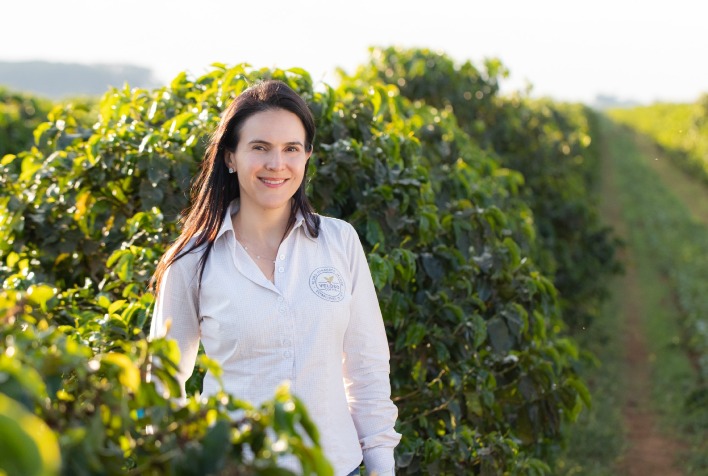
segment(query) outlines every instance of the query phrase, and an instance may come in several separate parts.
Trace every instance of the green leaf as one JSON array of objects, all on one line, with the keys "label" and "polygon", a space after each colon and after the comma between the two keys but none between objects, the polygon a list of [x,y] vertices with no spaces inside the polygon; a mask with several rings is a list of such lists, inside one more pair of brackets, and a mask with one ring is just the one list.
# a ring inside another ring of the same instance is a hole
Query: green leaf
[{"label": "green leaf", "polygon": [[286,70],[286,71],[303,77],[309,80],[310,76],[309,72],[306,70],[302,68],[298,67],[293,67]]},{"label": "green leaf", "polygon": [[122,250],[117,250],[113,252],[106,262],[106,267],[110,268],[114,267],[113,266],[116,262],[118,260],[124,255],[130,251],[128,250],[124,250],[120,249]]},{"label": "green leaf", "polygon": [[33,178],[36,172],[41,169],[42,165],[41,158],[31,155],[26,155],[23,159],[21,165],[21,173],[19,177],[19,182],[26,182]]},{"label": "green leaf", "polygon": [[44,310],[46,310],[46,304],[55,294],[54,289],[47,285],[31,285],[27,290],[27,295],[29,302],[40,306]]},{"label": "green leaf", "polygon": [[521,262],[520,250],[518,246],[514,240],[508,237],[503,240],[503,243],[507,250],[510,260],[509,266],[514,269],[518,268]]},{"label": "green leaf", "polygon": [[171,137],[177,131],[179,131],[186,122],[193,119],[195,117],[193,113],[189,112],[185,112],[178,115],[172,120],[165,123],[162,128],[162,132],[167,132]]},{"label": "green leaf", "polygon": [[121,188],[120,183],[116,181],[112,182],[106,183],[106,186],[110,192],[110,194],[118,200],[122,204],[128,203],[128,199],[125,194]]},{"label": "green leaf", "polygon": [[140,382],[140,371],[136,365],[126,355],[114,352],[102,355],[100,359],[102,363],[108,363],[116,366],[120,369],[119,380],[121,384],[133,392],[137,392]]},{"label": "green leaf", "polygon": [[378,221],[372,220],[368,220],[366,226],[366,241],[372,245],[378,244],[383,246],[385,242],[385,238],[383,230],[381,226]]},{"label": "green leaf", "polygon": [[34,141],[36,145],[40,145],[42,135],[54,125],[50,122],[45,122],[40,124],[36,127],[36,128],[33,133]]},{"label": "green leaf", "polygon": [[0,166],[6,166],[12,163],[17,157],[16,155],[12,154],[5,154],[0,161]]},{"label": "green leaf", "polygon": [[149,151],[152,149],[148,146],[151,145],[153,141],[153,134],[149,134],[145,135],[139,146],[138,151],[140,153],[142,153],[147,150]]},{"label": "green leaf", "polygon": [[479,348],[485,341],[487,337],[487,324],[481,316],[476,314],[471,317],[470,322],[472,328],[474,339],[473,344],[475,349]]},{"label": "green leaf", "polygon": [[207,371],[214,377],[218,378],[219,380],[223,373],[223,371],[221,367],[218,362],[210,358],[205,354],[200,354],[197,361],[199,366],[203,368]]},{"label": "green leaf", "polygon": [[[25,366],[18,356],[10,357],[6,351],[5,353],[0,354],[0,375],[4,375],[0,383],[0,392],[7,394],[9,397],[24,401],[28,395],[36,402],[41,402],[47,398],[47,389],[44,380],[48,375],[41,375],[37,369]],[[49,373],[44,368],[44,374]]]},{"label": "green leaf", "polygon": [[373,108],[373,115],[374,117],[378,115],[381,109],[382,101],[382,97],[380,92],[378,88],[373,88],[372,86],[371,91],[371,100]]},{"label": "green leaf", "polygon": [[394,269],[390,262],[376,253],[370,253],[368,256],[368,261],[374,284],[377,289],[381,289],[393,279]]},{"label": "green leaf", "polygon": [[512,340],[507,327],[503,320],[499,317],[495,317],[487,321],[487,332],[493,348],[497,353],[506,354],[512,347]]},{"label": "green leaf", "polygon": [[126,300],[117,300],[110,304],[108,308],[108,313],[111,314],[117,313],[124,305],[126,302]]},{"label": "green leaf", "polygon": [[0,460],[0,471],[10,475],[36,476],[53,475],[59,474],[61,459],[58,441],[56,436],[48,426],[39,418],[26,411],[20,404],[0,393],[0,452],[3,456]]},{"label": "green leaf", "polygon": [[231,445],[230,438],[231,429],[227,420],[219,420],[209,429],[202,440],[203,450],[202,464],[199,470],[206,474],[218,474],[223,468],[228,450],[229,446]]},{"label": "green leaf", "polygon": [[399,275],[403,283],[408,283],[414,279],[416,272],[416,255],[411,251],[401,248],[397,248],[392,251],[391,256],[395,263],[395,268]]},{"label": "green leaf", "polygon": [[127,252],[120,257],[116,266],[115,270],[118,277],[124,282],[132,281],[134,260],[135,258],[133,254],[129,252]]},{"label": "green leaf", "polygon": [[414,321],[406,331],[406,337],[405,344],[408,346],[414,346],[420,344],[423,339],[427,333],[426,328],[422,324]]},{"label": "green leaf", "polygon": [[574,388],[585,405],[590,409],[592,405],[592,399],[589,391],[587,387],[581,381],[576,378],[568,378],[565,383],[570,386]]},{"label": "green leaf", "polygon": [[423,267],[423,268],[430,278],[434,281],[439,281],[444,277],[446,273],[445,269],[443,265],[433,254],[429,253],[421,253],[420,255]]},{"label": "green leaf", "polygon": [[19,254],[18,254],[14,252],[10,252],[7,256],[6,261],[7,267],[12,268],[19,262],[20,258]]}]

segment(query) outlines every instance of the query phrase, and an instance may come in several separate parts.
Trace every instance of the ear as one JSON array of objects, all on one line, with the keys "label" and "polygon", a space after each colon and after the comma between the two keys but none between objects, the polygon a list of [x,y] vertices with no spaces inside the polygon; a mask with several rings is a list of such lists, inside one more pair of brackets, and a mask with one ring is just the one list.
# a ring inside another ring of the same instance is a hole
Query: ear
[{"label": "ear", "polygon": [[228,150],[226,150],[224,154],[224,161],[227,168],[232,168],[236,171],[236,166],[235,153]]}]

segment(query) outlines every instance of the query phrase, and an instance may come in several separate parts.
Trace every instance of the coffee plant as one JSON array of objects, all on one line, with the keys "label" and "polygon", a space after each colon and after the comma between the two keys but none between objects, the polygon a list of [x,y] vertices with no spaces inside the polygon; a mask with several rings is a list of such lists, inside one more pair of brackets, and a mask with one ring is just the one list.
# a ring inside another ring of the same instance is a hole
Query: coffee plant
[{"label": "coffee plant", "polygon": [[464,131],[502,166],[519,172],[525,177],[519,188],[521,197],[531,210],[537,238],[530,254],[543,273],[552,280],[558,290],[564,321],[575,331],[590,324],[606,294],[603,278],[620,271],[613,252],[618,242],[599,220],[594,192],[598,151],[591,137],[597,137],[597,118],[587,107],[526,98],[518,93],[508,96],[499,96],[499,82],[508,74],[505,68],[497,59],[487,59],[481,69],[468,62],[457,66],[447,55],[424,49],[371,48],[369,64],[361,65],[354,77],[342,80],[362,84],[381,83],[398,85],[403,96],[453,113]]},{"label": "coffee plant", "polygon": [[[179,214],[188,204],[188,192],[209,136],[226,104],[249,85],[265,77],[283,80],[300,93],[311,106],[318,125],[308,190],[315,208],[322,214],[342,218],[354,224],[366,249],[390,341],[392,396],[399,409],[398,430],[404,435],[396,455],[399,474],[550,474],[548,460],[561,443],[561,426],[573,421],[590,396],[573,369],[580,356],[575,342],[564,334],[563,299],[553,281],[559,274],[540,253],[545,245],[525,176],[505,163],[487,139],[469,129],[474,113],[459,114],[454,106],[406,98],[405,84],[392,84],[359,74],[342,80],[340,87],[316,86],[303,69],[274,70],[216,64],[209,73],[196,78],[181,73],[167,86],[153,90],[112,88],[98,103],[96,122],[89,124],[70,107],[55,108],[35,131],[33,147],[0,159],[0,277],[3,281],[0,362],[0,414],[21,413],[39,430],[12,429],[29,449],[8,462],[40,473],[58,468],[64,474],[271,474],[280,454],[293,453],[307,472],[321,474],[331,471],[317,444],[317,433],[300,402],[284,388],[259,410],[229,394],[203,401],[192,395],[184,407],[173,401],[175,345],[165,340],[145,341],[154,297],[146,286],[160,256],[179,233]],[[485,116],[514,120],[513,111],[493,97],[502,67],[493,63],[472,92]],[[558,108],[545,119],[549,137],[537,141],[558,141],[556,129],[585,126],[580,118],[590,112]],[[187,390],[195,396],[205,370],[219,374],[218,365],[202,354]],[[153,374],[169,391],[164,395],[143,377],[152,364]],[[575,186],[585,180],[568,172],[552,179]],[[540,147],[527,160],[544,160],[543,152],[555,149]],[[579,146],[572,157],[593,157]]]}]

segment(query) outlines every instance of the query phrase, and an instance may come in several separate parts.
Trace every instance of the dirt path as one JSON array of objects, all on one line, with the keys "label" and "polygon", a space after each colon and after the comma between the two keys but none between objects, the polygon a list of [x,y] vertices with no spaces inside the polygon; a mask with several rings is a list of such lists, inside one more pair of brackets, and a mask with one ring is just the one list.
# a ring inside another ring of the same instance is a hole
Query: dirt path
[{"label": "dirt path", "polygon": [[625,398],[622,412],[627,433],[628,446],[618,469],[624,474],[631,476],[649,476],[654,475],[671,476],[683,474],[676,467],[675,455],[679,454],[679,448],[675,441],[662,435],[657,428],[657,415],[651,407],[650,396],[652,391],[651,384],[651,358],[643,328],[642,296],[635,265],[631,261],[632,257],[630,252],[625,261],[627,270],[623,282],[623,301],[625,360]]},{"label": "dirt path", "polygon": [[[624,401],[622,413],[626,432],[627,448],[617,467],[618,474],[633,476],[678,476],[683,474],[676,466],[675,455],[679,453],[677,443],[659,432],[657,428],[658,416],[651,406],[652,383],[650,352],[645,335],[643,318],[646,314],[643,304],[642,290],[632,249],[628,247],[620,257],[626,268],[626,275],[619,281],[622,304],[624,353],[625,357],[622,385],[624,394]],[[617,186],[610,148],[603,144],[603,195],[605,199],[602,213],[623,239],[628,240],[627,230],[623,219],[621,205],[618,199]],[[603,134],[607,140],[608,133]]]}]

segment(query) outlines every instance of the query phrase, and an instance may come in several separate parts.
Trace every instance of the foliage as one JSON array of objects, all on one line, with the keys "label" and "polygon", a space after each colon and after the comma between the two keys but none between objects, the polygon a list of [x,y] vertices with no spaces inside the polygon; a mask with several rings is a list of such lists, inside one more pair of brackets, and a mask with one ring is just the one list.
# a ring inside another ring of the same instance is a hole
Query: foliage
[{"label": "foliage", "polygon": [[[77,320],[96,324],[116,319],[97,311],[79,310],[71,307],[71,291],[60,293],[46,285],[34,285],[25,292],[7,291],[0,293],[0,308],[10,311],[0,320],[0,340],[3,350],[0,360],[0,425],[3,429],[0,444],[3,451],[0,469],[11,475],[57,474],[61,461],[61,475],[108,474],[196,475],[209,474],[273,474],[279,456],[292,453],[302,464],[303,474],[333,474],[319,447],[306,445],[304,436],[317,443],[317,432],[300,401],[289,394],[287,387],[278,389],[273,400],[258,408],[224,394],[201,400],[191,398],[184,406],[171,397],[181,392],[174,376],[178,351],[176,343],[158,339],[153,341],[124,339],[97,343],[99,339],[116,337],[111,332],[97,333],[83,327],[59,326],[54,317],[61,314],[74,313]],[[164,395],[156,390],[155,384],[142,378],[151,364],[153,376],[158,377],[169,391]],[[213,368],[213,363],[203,356],[201,364]]]},{"label": "foliage", "polygon": [[543,464],[533,458],[552,445],[562,418],[571,417],[580,409],[578,393],[586,391],[570,370],[570,363],[578,354],[572,342],[557,338],[555,329],[559,327],[554,286],[536,271],[512,235],[526,241],[533,240],[529,211],[513,199],[522,177],[500,167],[461,131],[453,116],[425,107],[415,107],[399,96],[395,87],[366,87],[346,86],[337,91],[344,100],[334,102],[331,129],[324,127],[319,140],[326,155],[318,153],[317,174],[313,180],[312,195],[317,208],[346,218],[356,226],[370,249],[369,259],[392,344],[392,381],[404,439],[399,448],[399,471],[409,474],[453,472],[463,470],[494,474],[505,471],[543,471]]},{"label": "foliage", "polygon": [[605,278],[620,271],[620,267],[615,255],[617,240],[599,218],[595,190],[597,177],[598,149],[592,138],[599,137],[596,116],[583,105],[558,104],[545,100],[532,101],[524,98],[500,98],[498,102],[500,111],[493,122],[492,147],[500,156],[503,164],[522,173],[526,179],[523,197],[533,211],[539,240],[534,255],[542,270],[551,276],[560,294],[564,321],[576,332],[592,324],[600,311],[600,305],[607,295]]},{"label": "foliage", "polygon": [[692,104],[659,103],[648,106],[642,106],[629,109],[614,109],[606,113],[616,121],[629,126],[649,136],[660,145],[679,166],[689,173],[700,177],[708,183],[708,92]]},{"label": "foliage", "polygon": [[[4,287],[14,298],[37,299],[26,324],[3,322],[5,340],[28,334],[26,345],[38,351],[26,360],[17,360],[19,369],[42,368],[35,377],[52,383],[47,399],[23,400],[28,409],[48,408],[41,416],[54,431],[74,437],[60,437],[63,469],[94,471],[96,459],[116,471],[168,463],[173,448],[192,447],[187,434],[167,435],[182,418],[194,425],[198,457],[176,461],[170,472],[206,456],[212,432],[230,432],[225,413],[239,405],[212,400],[200,406],[194,401],[180,410],[135,375],[144,371],[150,353],[170,359],[169,343],[145,343],[144,334],[153,297],[144,289],[158,258],[178,233],[178,213],[188,204],[186,194],[208,137],[225,105],[255,79],[272,77],[286,81],[310,103],[319,126],[309,193],[317,211],[348,220],[358,229],[367,251],[392,348],[392,388],[400,413],[398,429],[405,435],[396,455],[400,473],[545,474],[551,470],[542,460],[558,446],[561,421],[573,420],[590,396],[572,369],[579,352],[572,340],[560,336],[559,297],[553,284],[534,264],[533,250],[539,249],[532,211],[524,204],[523,175],[500,166],[496,154],[482,150],[449,109],[411,102],[394,86],[354,79],[316,91],[308,74],[301,70],[254,70],[245,65],[229,68],[217,64],[212,71],[196,79],[180,73],[169,86],[150,91],[138,89],[111,90],[100,100],[98,121],[90,128],[69,109],[56,108],[35,132],[36,148],[2,158],[0,242]],[[65,398],[85,398],[95,406],[105,398],[117,406],[88,416],[87,405],[63,404]],[[233,457],[242,465],[240,439],[231,446],[210,450],[214,462]],[[159,443],[140,431],[150,423],[167,439]],[[251,419],[275,425],[267,408]],[[98,362],[98,371],[88,372],[90,362]],[[190,388],[199,388],[199,371]],[[305,418],[297,407],[293,418]],[[202,356],[213,372],[219,369]]]},{"label": "foliage", "polygon": [[609,230],[599,223],[593,188],[596,175],[597,151],[591,139],[596,133],[595,116],[586,108],[579,105],[559,104],[546,100],[533,101],[516,94],[509,97],[498,96],[499,82],[508,72],[497,59],[487,59],[482,70],[467,62],[458,66],[447,55],[423,49],[372,48],[368,64],[361,66],[352,80],[364,84],[379,82],[400,85],[401,94],[412,100],[418,100],[456,116],[462,129],[504,166],[521,173],[525,179],[521,189],[521,198],[532,209],[537,240],[530,253],[544,274],[552,279],[559,291],[565,323],[576,329],[586,326],[599,311],[599,304],[606,294],[602,278],[618,271],[618,265],[614,257],[615,241]]},{"label": "foliage", "polygon": [[32,134],[37,125],[46,120],[46,116],[51,107],[51,102],[24,94],[10,91],[0,86],[0,157],[27,149],[32,146]]}]

